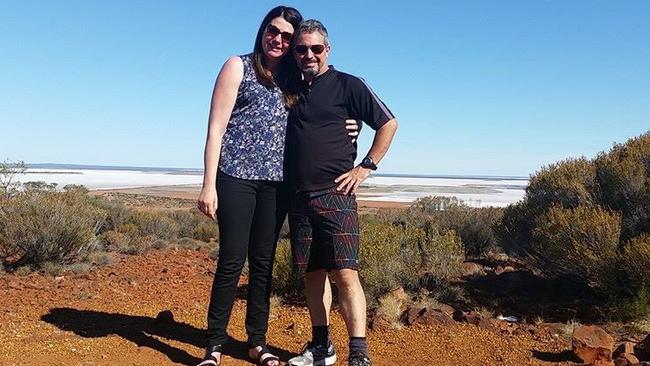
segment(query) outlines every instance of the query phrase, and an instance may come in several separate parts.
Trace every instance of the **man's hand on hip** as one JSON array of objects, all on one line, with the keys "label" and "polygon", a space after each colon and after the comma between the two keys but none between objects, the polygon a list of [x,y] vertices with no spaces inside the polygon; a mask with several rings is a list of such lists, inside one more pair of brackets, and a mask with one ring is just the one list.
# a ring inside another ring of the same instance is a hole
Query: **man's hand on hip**
[{"label": "man's hand on hip", "polygon": [[338,183],[337,191],[346,193],[346,195],[352,193],[352,194],[356,193],[357,189],[362,182],[369,176],[371,170],[360,166],[356,166],[351,170],[341,175],[335,179],[335,183]]}]

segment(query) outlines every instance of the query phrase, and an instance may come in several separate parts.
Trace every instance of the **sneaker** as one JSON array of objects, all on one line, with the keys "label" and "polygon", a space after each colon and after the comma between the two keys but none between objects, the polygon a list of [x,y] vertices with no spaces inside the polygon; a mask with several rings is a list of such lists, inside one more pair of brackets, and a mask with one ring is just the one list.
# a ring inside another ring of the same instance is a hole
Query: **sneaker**
[{"label": "sneaker", "polygon": [[372,366],[372,364],[368,356],[360,352],[352,352],[349,356],[348,361],[348,365],[351,366]]},{"label": "sneaker", "polygon": [[315,345],[309,342],[303,348],[302,354],[293,358],[288,361],[288,365],[293,366],[332,366],[336,361],[336,353],[333,344],[330,342],[327,347],[320,345]]}]

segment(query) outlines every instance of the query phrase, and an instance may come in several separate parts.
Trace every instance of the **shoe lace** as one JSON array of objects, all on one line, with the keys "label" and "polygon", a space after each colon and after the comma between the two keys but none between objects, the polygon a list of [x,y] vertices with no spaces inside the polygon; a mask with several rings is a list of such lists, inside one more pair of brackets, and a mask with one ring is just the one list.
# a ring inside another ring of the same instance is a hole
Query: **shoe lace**
[{"label": "shoe lace", "polygon": [[349,366],[371,366],[371,363],[367,355],[363,354],[364,353],[354,351],[350,354],[349,359]]},{"label": "shoe lace", "polygon": [[313,350],[314,346],[311,341],[306,343],[305,344],[302,348],[301,353],[302,354],[303,354],[308,351],[311,353],[313,353]]}]

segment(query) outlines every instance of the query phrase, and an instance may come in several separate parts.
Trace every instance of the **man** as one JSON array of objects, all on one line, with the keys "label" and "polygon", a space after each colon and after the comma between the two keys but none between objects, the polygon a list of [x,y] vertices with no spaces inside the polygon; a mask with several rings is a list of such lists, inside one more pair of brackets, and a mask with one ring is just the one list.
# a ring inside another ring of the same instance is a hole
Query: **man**
[{"label": "man", "polygon": [[[334,278],[339,294],[340,307],[350,338],[350,354],[348,360],[350,366],[371,366],[366,338],[366,306],[365,297],[358,275],[359,231],[356,200],[354,195],[360,183],[365,180],[387,151],[397,128],[397,123],[390,111],[360,78],[340,72],[328,65],[330,46],[326,29],[319,21],[309,20],[302,23],[295,33],[294,54],[303,76],[303,84],[299,94],[299,103],[290,111],[287,138],[289,170],[293,196],[289,217],[291,229],[292,254],[295,267],[305,273],[305,295],[312,323],[312,341],[307,344],[303,354],[289,361],[290,365],[332,365],[337,358],[329,334],[329,313],[331,305],[331,291],[328,278],[328,271]],[[372,147],[360,165],[355,167],[356,145],[349,144],[349,139],[341,125],[348,117],[363,121],[376,131]]]}]

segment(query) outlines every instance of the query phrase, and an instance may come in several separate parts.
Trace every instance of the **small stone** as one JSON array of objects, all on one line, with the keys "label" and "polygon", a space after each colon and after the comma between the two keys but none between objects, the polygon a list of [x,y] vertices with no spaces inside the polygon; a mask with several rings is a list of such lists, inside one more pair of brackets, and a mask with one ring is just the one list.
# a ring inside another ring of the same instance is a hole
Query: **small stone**
[{"label": "small stone", "polygon": [[612,354],[614,346],[614,338],[602,329],[596,326],[579,326],[574,329],[572,340],[572,350],[575,356],[582,360],[585,363],[593,363],[596,361],[612,361]]},{"label": "small stone", "polygon": [[402,317],[402,321],[407,325],[411,325],[416,322],[419,317],[426,311],[426,308],[421,308],[413,306],[411,306],[403,313]]},{"label": "small stone", "polygon": [[633,354],[635,353],[635,349],[636,343],[629,341],[625,341],[619,345],[613,353],[613,357],[616,358],[621,355],[624,354]]},{"label": "small stone", "polygon": [[438,310],[426,309],[424,313],[415,321],[420,324],[429,325],[448,326],[453,324],[454,320],[448,315],[443,312]]},{"label": "small stone", "polygon": [[445,304],[440,304],[439,308],[440,310],[441,311],[451,317],[452,317],[455,312],[455,310],[452,306]]},{"label": "small stone", "polygon": [[618,357],[614,360],[614,365],[617,366],[628,366],[637,365],[639,362],[638,358],[637,358],[632,354],[627,353],[623,353]]}]

